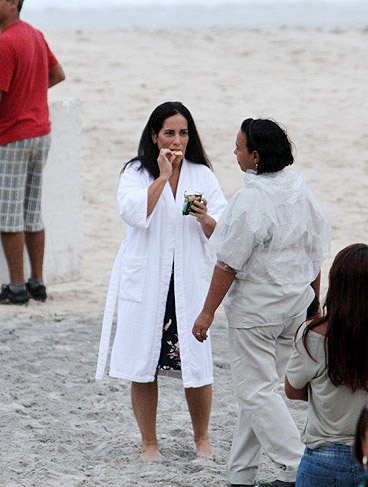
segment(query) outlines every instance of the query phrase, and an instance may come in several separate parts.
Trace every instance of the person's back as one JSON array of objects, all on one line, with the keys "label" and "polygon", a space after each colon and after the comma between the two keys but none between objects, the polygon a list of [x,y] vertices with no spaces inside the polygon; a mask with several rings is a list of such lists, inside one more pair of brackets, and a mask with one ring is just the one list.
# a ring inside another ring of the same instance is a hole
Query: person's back
[{"label": "person's back", "polygon": [[264,282],[276,284],[287,284],[305,282],[311,282],[319,270],[319,264],[328,250],[325,242],[329,240],[329,226],[320,205],[304,181],[299,171],[290,168],[286,168],[277,172],[258,175],[247,173],[247,182],[242,190],[244,217],[250,228],[254,233],[254,248],[245,267],[238,275],[241,279],[243,272],[247,279],[256,282]]},{"label": "person's back", "polygon": [[4,29],[0,35],[0,65],[1,73],[0,89],[3,93],[0,104],[0,145],[15,141],[46,135],[50,132],[50,126],[47,99],[47,92],[49,81],[49,69],[57,65],[57,61],[50,51],[43,36],[39,31],[23,21],[19,21]]},{"label": "person's back", "polygon": [[329,284],[323,316],[316,316],[299,330],[294,349],[286,369],[285,391],[288,398],[308,401],[308,417],[302,437],[306,447],[298,471],[296,487],[317,487],[321,485],[340,487],[355,487],[363,477],[363,470],[354,460],[352,449],[356,422],[361,409],[368,400],[368,363],[366,349],[368,338],[368,311],[367,307],[368,293],[368,246],[364,244],[354,244],[340,251],[334,261],[329,274]]},{"label": "person's back", "polygon": [[295,387],[307,379],[310,388],[309,399],[308,418],[302,434],[302,442],[311,449],[331,444],[342,444],[352,446],[354,437],[355,428],[360,411],[368,400],[368,394],[366,390],[359,389],[353,392],[350,387],[343,385],[336,387],[330,380],[326,366],[325,335],[314,331],[308,332],[307,341],[308,352],[303,344],[303,333],[305,329],[305,324],[298,332],[296,343],[297,353],[292,354],[287,371],[288,378],[298,375],[299,382],[292,382]]},{"label": "person's back", "polygon": [[[209,244],[216,250],[221,245],[218,257],[232,262],[237,271],[236,278],[224,301],[225,308],[229,321],[245,327],[251,327],[268,323],[281,323],[285,317],[296,316],[309,306],[313,299],[314,293],[311,284],[319,273],[321,263],[329,250],[330,226],[320,204],[304,181],[299,171],[289,168],[285,168],[274,173],[256,174],[247,172],[244,186],[229,203],[231,218],[235,223],[223,242],[221,229],[227,232],[228,222],[220,222]],[[304,320],[302,316],[300,323]]]}]

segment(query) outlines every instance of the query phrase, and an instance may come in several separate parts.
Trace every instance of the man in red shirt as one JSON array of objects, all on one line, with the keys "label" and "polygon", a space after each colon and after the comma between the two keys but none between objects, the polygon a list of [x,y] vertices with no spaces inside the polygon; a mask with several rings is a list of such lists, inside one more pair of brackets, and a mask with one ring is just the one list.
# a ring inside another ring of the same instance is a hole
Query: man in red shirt
[{"label": "man in red shirt", "polygon": [[[65,79],[63,70],[49,48],[41,32],[19,19],[19,15],[24,0],[0,0],[0,224],[1,240],[9,271],[10,283],[2,286],[0,294],[0,304],[22,304],[28,302],[29,296],[40,301],[45,301],[47,295],[42,276],[45,234],[41,214],[41,202],[42,170],[46,160],[50,144],[50,125],[47,98],[47,89]],[[24,244],[29,254],[32,274],[29,280],[25,283],[23,267],[23,258]]]}]

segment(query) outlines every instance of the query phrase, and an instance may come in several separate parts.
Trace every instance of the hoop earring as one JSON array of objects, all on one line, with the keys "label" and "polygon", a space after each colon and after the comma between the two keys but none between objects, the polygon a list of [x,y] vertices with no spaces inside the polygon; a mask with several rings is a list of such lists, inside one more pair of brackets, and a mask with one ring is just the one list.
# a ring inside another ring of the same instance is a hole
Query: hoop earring
[{"label": "hoop earring", "polygon": [[363,456],[362,461],[364,471],[368,471],[368,460],[367,456]]}]

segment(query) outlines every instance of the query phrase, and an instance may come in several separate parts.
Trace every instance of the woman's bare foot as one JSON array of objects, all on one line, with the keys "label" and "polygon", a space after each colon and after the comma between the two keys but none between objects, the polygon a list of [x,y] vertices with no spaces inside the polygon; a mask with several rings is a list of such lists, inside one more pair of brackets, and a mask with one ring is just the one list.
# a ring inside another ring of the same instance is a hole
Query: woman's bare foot
[{"label": "woman's bare foot", "polygon": [[162,459],[162,455],[159,451],[157,443],[156,445],[142,445],[142,449],[141,453],[140,458],[143,461],[158,461]]},{"label": "woman's bare foot", "polygon": [[210,443],[208,439],[200,439],[202,440],[197,440],[195,441],[196,447],[196,453],[198,457],[207,458],[213,457],[213,451],[211,447]]}]

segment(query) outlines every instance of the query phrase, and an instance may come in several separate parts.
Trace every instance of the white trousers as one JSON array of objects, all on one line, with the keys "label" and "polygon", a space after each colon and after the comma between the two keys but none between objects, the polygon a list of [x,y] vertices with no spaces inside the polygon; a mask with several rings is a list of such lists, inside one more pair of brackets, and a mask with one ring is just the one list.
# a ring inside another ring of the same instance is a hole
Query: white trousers
[{"label": "white trousers", "polygon": [[249,328],[229,328],[229,342],[233,357],[231,361],[231,370],[234,390],[239,403],[239,414],[235,430],[227,468],[227,479],[232,484],[252,484],[256,476],[262,448],[273,462],[280,468],[277,477],[280,481],[295,482],[297,469],[304,450],[299,433],[284,400],[278,392],[280,382],[284,382],[285,368],[292,350],[295,332],[306,316],[306,312],[287,320],[281,325],[274,325]]}]

